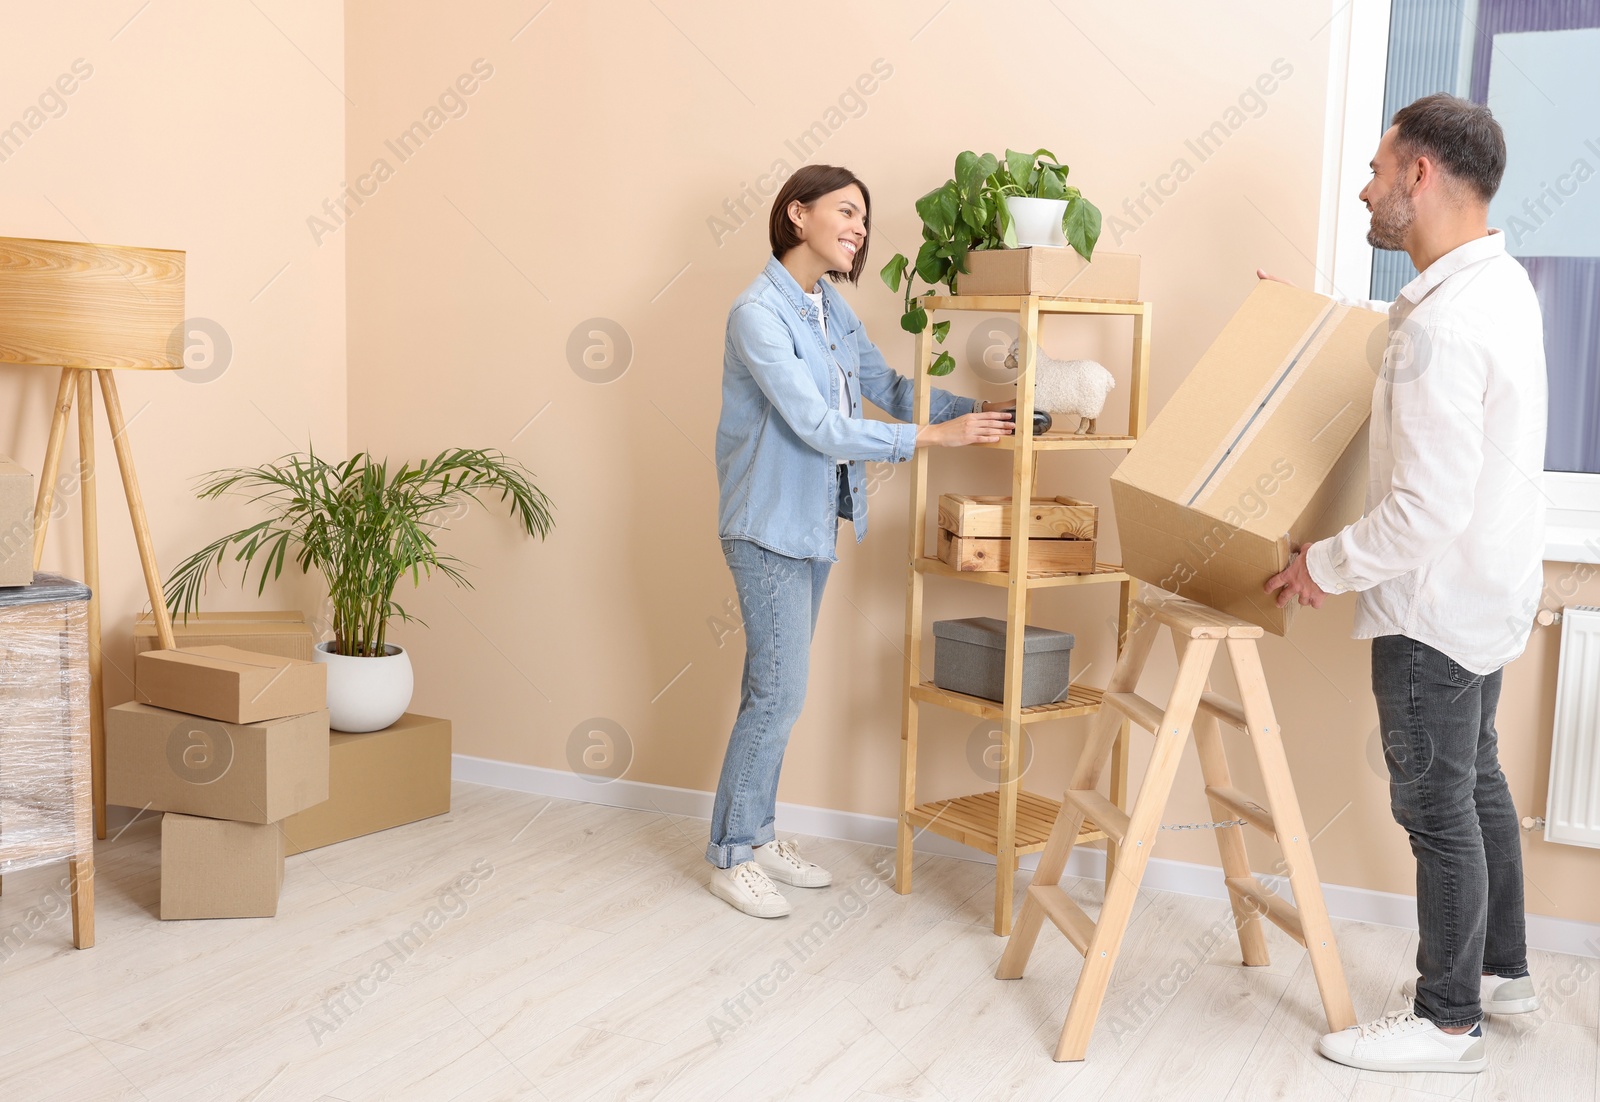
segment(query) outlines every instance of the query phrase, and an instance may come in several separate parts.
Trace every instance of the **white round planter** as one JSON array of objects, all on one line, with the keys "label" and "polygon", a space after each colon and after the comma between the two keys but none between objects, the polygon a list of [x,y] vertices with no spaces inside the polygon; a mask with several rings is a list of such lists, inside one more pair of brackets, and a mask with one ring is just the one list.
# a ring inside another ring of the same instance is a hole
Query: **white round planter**
[{"label": "white round planter", "polygon": [[413,673],[408,654],[400,647],[389,644],[383,657],[360,657],[335,654],[331,650],[332,642],[317,643],[313,656],[316,661],[327,666],[327,698],[331,728],[340,732],[355,733],[375,731],[389,727],[405,713],[413,693]]},{"label": "white round planter", "polygon": [[1005,200],[1016,230],[1017,247],[1068,247],[1062,225],[1067,203],[1065,199],[1046,199],[1008,195]]}]

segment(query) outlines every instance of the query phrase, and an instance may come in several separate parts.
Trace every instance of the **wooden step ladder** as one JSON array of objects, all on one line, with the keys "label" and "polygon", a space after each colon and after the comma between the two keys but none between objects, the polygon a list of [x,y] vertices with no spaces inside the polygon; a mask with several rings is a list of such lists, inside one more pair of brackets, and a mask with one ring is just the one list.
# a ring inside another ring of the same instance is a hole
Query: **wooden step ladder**
[{"label": "wooden step ladder", "polygon": [[[1264,915],[1307,948],[1331,1031],[1342,1030],[1356,1021],[1257,649],[1262,628],[1161,591],[1148,591],[1136,602],[1134,622],[1055,822],[996,972],[998,979],[1020,979],[1046,916],[1085,957],[1054,1058],[1058,1061],[1083,1060],[1119,952],[1185,744],[1192,730],[1212,813],[1220,819],[1241,820],[1278,840],[1295,904],[1265,887],[1251,871],[1239,825],[1222,826],[1215,830],[1244,964],[1258,966],[1270,963],[1260,919]],[[1119,858],[1107,883],[1099,920],[1092,920],[1059,885],[1071,851],[1086,818],[1118,844]],[[1124,716],[1157,737],[1150,764],[1130,811],[1123,811],[1095,789]],[[1267,792],[1265,807],[1232,786],[1219,720],[1249,733]],[[1164,709],[1135,693],[1160,625],[1170,629],[1180,662],[1169,701]],[[1207,691],[1207,679],[1220,643],[1226,645],[1243,705]]]}]

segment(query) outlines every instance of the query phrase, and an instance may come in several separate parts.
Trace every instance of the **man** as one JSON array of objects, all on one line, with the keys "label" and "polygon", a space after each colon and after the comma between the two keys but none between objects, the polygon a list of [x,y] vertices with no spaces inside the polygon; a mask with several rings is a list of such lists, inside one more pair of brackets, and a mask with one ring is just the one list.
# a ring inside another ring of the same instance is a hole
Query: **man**
[{"label": "man", "polygon": [[1372,639],[1372,680],[1391,779],[1391,806],[1416,855],[1420,978],[1406,989],[1412,1004],[1381,1019],[1320,1038],[1319,1051],[1332,1060],[1369,1070],[1478,1072],[1487,1065],[1481,1015],[1535,1011],[1539,1003],[1527,968],[1519,824],[1498,759],[1494,720],[1503,666],[1523,652],[1541,592],[1544,501],[1541,484],[1546,430],[1546,382],[1540,311],[1525,270],[1507,254],[1503,234],[1486,226],[1488,207],[1506,164],[1503,134],[1487,108],[1443,94],[1425,97],[1396,113],[1371,164],[1373,177],[1360,194],[1372,215],[1368,241],[1377,248],[1406,250],[1420,274],[1389,305],[1389,339],[1372,404],[1369,484],[1365,516],[1330,539],[1310,544],[1264,587],[1279,601],[1320,607],[1326,595],[1358,591],[1354,636]]}]

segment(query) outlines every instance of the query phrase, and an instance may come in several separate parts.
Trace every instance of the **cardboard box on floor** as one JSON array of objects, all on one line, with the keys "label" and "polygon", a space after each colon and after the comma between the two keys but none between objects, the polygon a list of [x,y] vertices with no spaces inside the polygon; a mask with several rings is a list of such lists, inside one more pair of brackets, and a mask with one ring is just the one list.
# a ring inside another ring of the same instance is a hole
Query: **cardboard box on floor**
[{"label": "cardboard box on floor", "polygon": [[275,917],[284,875],[284,849],[282,832],[277,824],[258,824],[168,813],[161,818],[160,915],[162,920]]},{"label": "cardboard box on floor", "polygon": [[288,856],[449,812],[451,792],[451,721],[408,713],[390,727],[373,733],[332,732],[329,750],[328,800],[289,816],[281,822]]},{"label": "cardboard box on floor", "polygon": [[232,723],[250,723],[314,712],[326,707],[327,666],[322,664],[219,645],[184,649],[147,651],[135,657],[135,684],[137,701],[162,708]]},{"label": "cardboard box on floor", "polygon": [[6,456],[0,454],[0,587],[30,585],[33,578],[33,540],[32,513],[35,501],[33,474]]},{"label": "cardboard box on floor", "polygon": [[1284,635],[1291,621],[1294,606],[1282,609],[1260,587],[1289,563],[1291,547],[1329,536],[1361,516],[1365,493],[1367,420],[1387,332],[1387,315],[1337,304],[1327,297],[1261,280],[1110,478],[1125,570],[1135,577]]},{"label": "cardboard box on floor", "polygon": [[105,712],[106,766],[106,800],[111,804],[255,823],[275,822],[328,799],[329,730],[327,710],[254,724],[230,724],[136,703],[125,703]]},{"label": "cardboard box on floor", "polygon": [[[203,612],[172,618],[173,632],[179,649],[219,645],[311,661],[314,642],[311,629],[299,611]],[[154,621],[145,613],[135,621],[133,629],[133,648],[135,656],[148,650],[159,649]]]}]

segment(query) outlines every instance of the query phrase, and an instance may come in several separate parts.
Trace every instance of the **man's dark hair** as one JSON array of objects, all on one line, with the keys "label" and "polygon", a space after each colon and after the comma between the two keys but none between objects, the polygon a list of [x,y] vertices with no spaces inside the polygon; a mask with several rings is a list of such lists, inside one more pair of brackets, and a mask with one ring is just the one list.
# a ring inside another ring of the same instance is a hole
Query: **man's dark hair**
[{"label": "man's dark hair", "polygon": [[847,280],[855,285],[865,267],[871,231],[871,198],[866,185],[848,168],[818,164],[803,166],[787,179],[774,201],[769,217],[769,239],[773,255],[781,259],[791,249],[802,243],[798,229],[788,215],[788,208],[791,202],[797,201],[808,207],[822,196],[853,184],[861,191],[864,203],[863,220],[869,236],[862,243],[847,273],[829,272],[827,277],[836,282]]},{"label": "man's dark hair", "polygon": [[1397,129],[1396,146],[1402,161],[1426,155],[1453,177],[1469,185],[1483,202],[1488,202],[1498,190],[1506,165],[1506,147],[1503,133],[1488,107],[1448,94],[1436,93],[1419,99],[1395,113],[1392,123]]}]

